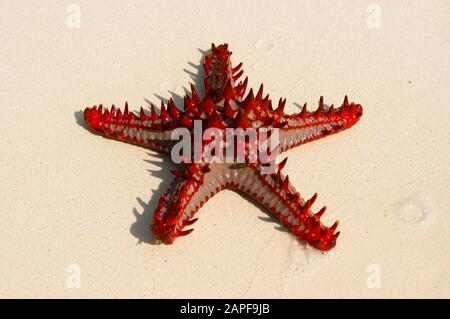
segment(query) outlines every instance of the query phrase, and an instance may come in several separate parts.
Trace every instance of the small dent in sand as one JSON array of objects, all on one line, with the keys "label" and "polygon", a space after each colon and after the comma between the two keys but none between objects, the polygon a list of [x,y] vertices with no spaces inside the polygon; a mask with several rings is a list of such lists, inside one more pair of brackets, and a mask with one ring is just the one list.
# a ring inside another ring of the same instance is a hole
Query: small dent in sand
[{"label": "small dent in sand", "polygon": [[256,62],[258,63],[255,63],[251,66],[253,70],[255,70],[259,69],[265,65],[265,63],[260,62]]},{"label": "small dent in sand", "polygon": [[257,51],[265,52],[269,53],[274,47],[274,45],[272,41],[265,39],[260,39],[255,42],[254,46]]},{"label": "small dent in sand", "polygon": [[431,210],[430,206],[427,201],[422,198],[416,197],[410,197],[398,203],[397,208],[398,215],[401,221],[405,223],[413,225],[416,224],[424,224],[429,218]]},{"label": "small dent in sand", "polygon": [[410,204],[403,208],[401,215],[402,220],[409,222],[416,222],[414,223],[422,222],[425,218],[425,213],[423,208],[414,204]]},{"label": "small dent in sand", "polygon": [[308,266],[309,257],[309,253],[305,244],[306,243],[300,242],[297,240],[291,240],[289,251],[289,268],[287,272],[287,277],[295,276],[300,272],[304,271]]}]

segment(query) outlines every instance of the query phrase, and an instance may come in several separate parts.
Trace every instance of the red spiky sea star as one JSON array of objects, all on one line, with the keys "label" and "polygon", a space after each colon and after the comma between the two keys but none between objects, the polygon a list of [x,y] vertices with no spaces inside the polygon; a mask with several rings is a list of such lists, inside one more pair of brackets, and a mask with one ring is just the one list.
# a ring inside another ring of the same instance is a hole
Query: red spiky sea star
[{"label": "red spiky sea star", "polygon": [[[102,135],[148,148],[155,151],[169,153],[175,142],[171,138],[171,134],[174,129],[181,127],[192,129],[194,120],[202,120],[204,128],[213,127],[223,129],[228,127],[241,128],[279,128],[280,151],[282,152],[310,141],[336,133],[353,126],[362,115],[362,106],[349,102],[346,96],[341,107],[325,109],[322,96],[317,109],[313,112],[307,111],[306,103],[300,113],[288,115],[283,112],[287,100],[280,99],[277,108],[273,109],[269,94],[263,98],[263,88],[262,84],[256,95],[250,90],[244,99],[248,79],[235,83],[243,75],[242,63],[232,68],[227,44],[216,46],[212,44],[211,52],[204,58],[203,65],[205,72],[205,94],[201,99],[191,83],[191,95],[184,95],[184,109],[179,109],[171,98],[166,107],[162,101],[159,115],[152,104],[149,115],[141,108],[139,116],[129,112],[127,102],[123,113],[119,108],[103,109],[102,105],[84,109],[85,121],[91,130]],[[192,217],[206,201],[222,189],[229,188],[243,191],[266,207],[295,235],[319,250],[328,250],[334,247],[339,232],[335,233],[338,221],[329,228],[322,224],[320,218],[325,211],[325,207],[315,214],[311,213],[311,206],[316,199],[317,193],[308,200],[304,200],[281,171],[286,162],[287,158],[278,165],[278,170],[272,174],[261,174],[261,164],[247,162],[241,165],[222,163],[204,163],[182,164],[182,170],[173,171],[175,177],[168,191],[161,196],[150,227],[157,240],[170,245],[177,237],[189,234],[193,229],[183,230],[187,226],[192,225],[197,219]]]}]

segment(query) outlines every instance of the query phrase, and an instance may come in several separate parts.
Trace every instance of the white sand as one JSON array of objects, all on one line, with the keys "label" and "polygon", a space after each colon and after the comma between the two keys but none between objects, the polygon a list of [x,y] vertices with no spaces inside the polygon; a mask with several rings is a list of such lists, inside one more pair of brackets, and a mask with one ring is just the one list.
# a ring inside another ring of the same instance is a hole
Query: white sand
[{"label": "white sand", "polygon": [[[367,27],[369,1],[272,1],[266,4],[214,1],[140,1],[126,5],[121,1],[77,1],[81,8],[80,29],[69,29],[66,25],[68,1],[0,1],[0,97],[2,134],[0,140],[0,297],[394,297],[450,297],[450,184],[449,157],[450,46],[449,25],[450,7],[448,1],[376,1],[382,11],[380,29]],[[160,100],[154,94],[170,98],[169,90],[179,94],[191,79],[185,71],[197,72],[189,62],[197,64],[202,56],[198,49],[208,50],[211,42],[229,42],[235,62],[243,61],[251,86],[256,87],[262,82],[273,97],[287,96],[289,112],[297,110],[293,102],[315,104],[321,94],[327,103],[340,103],[345,93],[364,106],[364,116],[355,128],[291,151],[286,168],[295,187],[306,196],[319,192],[316,209],[327,203],[329,210],[324,222],[341,221],[339,243],[328,255],[306,248],[287,233],[277,230],[277,224],[263,221],[267,213],[232,191],[221,192],[201,209],[194,233],[170,246],[151,246],[147,227],[159,196],[169,185],[171,164],[149,151],[93,135],[77,123],[75,112],[98,103],[122,105],[128,99],[133,109]],[[71,288],[76,281],[79,265],[81,288]]]}]

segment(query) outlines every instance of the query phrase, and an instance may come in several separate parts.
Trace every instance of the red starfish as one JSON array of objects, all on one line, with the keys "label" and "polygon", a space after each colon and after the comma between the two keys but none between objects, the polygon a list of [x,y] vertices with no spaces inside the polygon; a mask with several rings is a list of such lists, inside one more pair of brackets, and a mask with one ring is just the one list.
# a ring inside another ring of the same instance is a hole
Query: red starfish
[{"label": "red starfish", "polygon": [[[83,114],[88,127],[95,132],[105,136],[148,148],[160,152],[170,153],[175,142],[171,138],[172,131],[176,128],[183,127],[192,129],[194,120],[201,120],[206,128],[214,127],[223,130],[228,127],[241,128],[279,128],[280,151],[282,152],[310,141],[336,133],[353,126],[362,115],[362,106],[349,102],[346,96],[340,108],[329,107],[326,111],[322,96],[317,110],[308,112],[305,104],[300,113],[288,115],[283,112],[287,100],[280,99],[277,108],[273,109],[269,94],[263,98],[263,84],[255,96],[252,88],[244,99],[248,79],[235,83],[243,75],[242,63],[232,68],[227,44],[216,46],[213,43],[211,53],[204,58],[203,65],[206,75],[204,80],[205,94],[201,99],[191,83],[192,94],[184,96],[184,110],[179,109],[171,98],[166,107],[162,101],[159,116],[152,104],[150,115],[141,108],[139,116],[129,112],[127,102],[123,111],[112,106],[111,110],[101,107],[86,108]],[[222,189],[229,188],[243,191],[266,207],[295,235],[319,250],[328,250],[334,247],[339,232],[335,233],[338,221],[329,228],[322,224],[320,218],[326,210],[325,206],[314,215],[310,210],[318,194],[305,201],[290,183],[288,177],[280,173],[286,162],[287,158],[278,165],[278,170],[272,174],[261,174],[261,164],[247,162],[241,165],[221,163],[206,163],[182,164],[182,170],[173,171],[175,178],[168,191],[161,196],[150,227],[157,240],[170,245],[177,237],[189,234],[193,229],[183,230],[187,226],[192,225],[197,219],[192,217],[206,201]]]}]

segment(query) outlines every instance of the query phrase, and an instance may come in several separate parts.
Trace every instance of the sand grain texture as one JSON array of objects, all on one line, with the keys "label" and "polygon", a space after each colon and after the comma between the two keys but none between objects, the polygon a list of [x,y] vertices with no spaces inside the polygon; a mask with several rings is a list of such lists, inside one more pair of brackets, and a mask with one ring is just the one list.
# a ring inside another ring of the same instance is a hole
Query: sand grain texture
[{"label": "sand grain texture", "polygon": [[[450,174],[448,161],[450,157],[450,66],[449,1],[377,1],[381,10],[381,28],[369,28],[366,21],[373,12],[372,1],[269,1],[260,6],[257,1],[128,1],[76,1],[82,10],[80,28],[67,28],[69,1],[0,1],[0,116],[2,133],[0,139],[0,297],[288,297],[450,297]],[[345,93],[364,106],[364,117],[352,129],[288,152],[289,160],[285,169],[293,183],[306,197],[318,191],[317,209],[327,203],[326,224],[339,219],[342,234],[336,247],[328,255],[306,248],[289,234],[276,229],[278,224],[264,221],[266,212],[232,191],[223,191],[203,206],[193,233],[169,246],[152,245],[147,226],[160,195],[170,183],[172,164],[150,151],[95,136],[83,127],[80,110],[98,103],[122,105],[126,99],[135,111],[142,105],[182,93],[202,56],[198,49],[207,50],[212,42],[228,42],[235,62],[242,61],[252,88],[263,82],[273,98],[287,96],[289,112],[298,111],[294,103],[316,105],[321,94],[327,103],[341,103]],[[79,265],[81,287],[69,288],[74,268]],[[369,288],[378,269],[381,277],[379,287]]]}]

